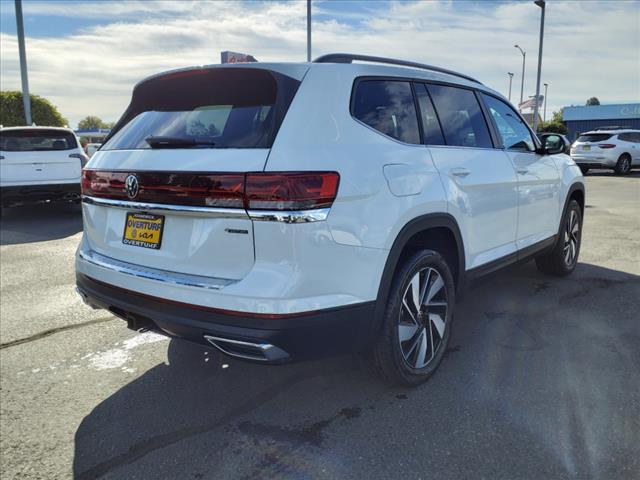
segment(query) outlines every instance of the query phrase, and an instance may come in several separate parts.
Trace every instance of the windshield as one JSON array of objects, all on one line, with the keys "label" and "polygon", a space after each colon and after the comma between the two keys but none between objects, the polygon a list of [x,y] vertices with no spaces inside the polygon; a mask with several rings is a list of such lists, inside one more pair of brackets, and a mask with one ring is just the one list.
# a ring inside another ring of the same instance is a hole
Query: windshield
[{"label": "windshield", "polygon": [[299,84],[296,80],[267,70],[244,68],[222,68],[179,72],[152,79],[135,88],[131,104],[101,150],[143,149],[158,148],[269,148]]},{"label": "windshield", "polygon": [[27,129],[19,130],[0,131],[0,150],[17,152],[36,151],[70,150],[77,148],[77,142],[74,134],[70,132],[61,130],[49,130],[45,129],[41,130]]}]

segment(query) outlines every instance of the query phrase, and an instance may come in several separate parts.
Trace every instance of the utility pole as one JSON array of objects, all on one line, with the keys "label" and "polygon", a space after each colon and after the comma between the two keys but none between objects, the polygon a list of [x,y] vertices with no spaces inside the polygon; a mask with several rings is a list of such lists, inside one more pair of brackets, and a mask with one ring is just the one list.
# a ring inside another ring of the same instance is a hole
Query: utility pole
[{"label": "utility pole", "polygon": [[311,62],[311,0],[307,0],[307,62]]},{"label": "utility pole", "polygon": [[509,88],[508,99],[510,103],[511,101],[512,81],[513,79],[514,73],[510,72],[508,72],[509,78]]},{"label": "utility pole", "polygon": [[20,64],[22,88],[23,101],[25,116],[25,121],[28,126],[32,125],[31,105],[30,98],[28,80],[27,66],[24,33],[22,7],[22,0],[15,0],[15,7],[16,17]]},{"label": "utility pole", "polygon": [[544,122],[546,122],[546,113],[547,97],[548,83],[544,83],[545,90],[544,99],[543,121]]},{"label": "utility pole", "polygon": [[539,42],[538,63],[536,87],[536,101],[534,105],[534,112],[533,127],[534,133],[537,132],[538,121],[539,103],[541,73],[541,71],[543,48],[544,23],[545,17],[545,9],[546,5],[545,0],[536,0],[534,3],[541,8],[540,33]]},{"label": "utility pole", "polygon": [[522,56],[523,57],[522,70],[521,88],[520,103],[524,102],[523,101],[524,80],[525,73],[525,69],[526,53],[520,46],[516,44],[514,47],[519,49]]}]

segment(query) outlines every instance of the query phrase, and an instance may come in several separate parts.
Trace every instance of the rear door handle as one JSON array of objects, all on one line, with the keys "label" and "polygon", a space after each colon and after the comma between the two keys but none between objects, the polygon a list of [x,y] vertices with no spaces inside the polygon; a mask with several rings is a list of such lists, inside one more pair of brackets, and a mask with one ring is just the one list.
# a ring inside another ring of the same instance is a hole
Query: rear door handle
[{"label": "rear door handle", "polygon": [[465,168],[454,168],[450,171],[452,175],[459,177],[464,177],[468,176],[471,172],[469,169]]},{"label": "rear door handle", "polygon": [[524,174],[522,175],[529,173],[529,170],[527,168],[523,167],[521,167],[517,168],[517,174]]}]

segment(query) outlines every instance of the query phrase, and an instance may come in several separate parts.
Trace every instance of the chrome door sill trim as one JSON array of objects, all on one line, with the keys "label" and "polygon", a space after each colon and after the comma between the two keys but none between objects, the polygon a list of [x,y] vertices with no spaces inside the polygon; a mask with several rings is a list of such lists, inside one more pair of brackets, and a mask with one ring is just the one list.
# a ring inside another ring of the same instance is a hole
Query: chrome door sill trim
[{"label": "chrome door sill trim", "polygon": [[161,204],[142,202],[108,199],[83,195],[81,200],[87,204],[132,210],[138,210],[151,212],[175,214],[214,218],[223,218],[244,219],[248,218],[247,212],[243,209],[237,208],[226,208],[176,205]]},{"label": "chrome door sill trim", "polygon": [[78,254],[81,259],[91,264],[120,273],[136,277],[158,281],[174,285],[202,288],[212,290],[219,290],[231,284],[237,283],[237,280],[227,279],[180,273],[146,267],[114,259],[100,254],[94,251],[86,251],[80,250]]},{"label": "chrome door sill trim", "polygon": [[326,220],[330,210],[330,208],[324,208],[320,209],[295,211],[283,211],[261,210],[248,210],[248,215],[252,220],[261,221],[274,221],[286,223],[306,223]]}]

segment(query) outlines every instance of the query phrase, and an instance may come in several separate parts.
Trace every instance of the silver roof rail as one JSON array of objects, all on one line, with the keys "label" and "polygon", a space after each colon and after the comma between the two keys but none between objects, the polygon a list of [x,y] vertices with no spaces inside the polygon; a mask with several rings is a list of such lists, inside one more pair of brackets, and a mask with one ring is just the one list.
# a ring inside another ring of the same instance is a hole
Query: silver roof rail
[{"label": "silver roof rail", "polygon": [[474,78],[451,70],[426,64],[389,58],[356,54],[340,53],[334,53],[321,56],[312,61],[315,63],[352,63],[354,60],[403,66],[411,67],[443,73],[459,77],[482,85],[482,83]]}]

